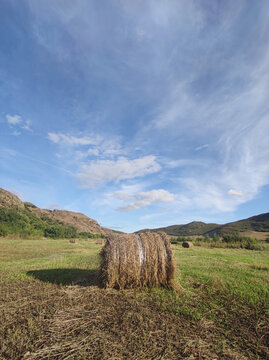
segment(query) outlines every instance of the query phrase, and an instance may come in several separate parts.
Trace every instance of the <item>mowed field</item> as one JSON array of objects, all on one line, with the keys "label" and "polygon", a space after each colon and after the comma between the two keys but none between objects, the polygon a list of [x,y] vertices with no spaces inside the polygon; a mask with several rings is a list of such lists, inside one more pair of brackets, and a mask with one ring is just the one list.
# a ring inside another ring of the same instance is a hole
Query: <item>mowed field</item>
[{"label": "mowed field", "polygon": [[241,360],[269,358],[269,326],[268,322],[269,310],[269,250],[259,251],[236,249],[219,249],[200,247],[185,249],[177,245],[172,245],[176,262],[176,280],[179,285],[176,291],[164,289],[108,290],[100,288],[98,282],[99,252],[101,245],[95,244],[94,240],[78,240],[74,245],[65,240],[24,240],[0,239],[0,359],[97,359],[142,359],[228,359]]}]

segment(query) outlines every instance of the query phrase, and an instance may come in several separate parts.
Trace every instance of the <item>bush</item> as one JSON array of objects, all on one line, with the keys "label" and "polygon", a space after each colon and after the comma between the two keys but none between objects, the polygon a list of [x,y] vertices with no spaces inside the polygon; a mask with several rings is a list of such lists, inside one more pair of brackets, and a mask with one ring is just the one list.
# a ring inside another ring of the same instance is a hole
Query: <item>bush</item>
[{"label": "bush", "polygon": [[46,227],[44,230],[44,235],[45,237],[54,238],[72,238],[76,237],[76,229],[72,227],[63,226],[57,225],[53,225]]},{"label": "bush", "polygon": [[220,238],[215,232],[213,236],[213,241],[215,242],[219,242],[220,240]]},{"label": "bush", "polygon": [[0,224],[0,236],[7,236],[8,234],[8,230],[3,226],[5,225]]}]

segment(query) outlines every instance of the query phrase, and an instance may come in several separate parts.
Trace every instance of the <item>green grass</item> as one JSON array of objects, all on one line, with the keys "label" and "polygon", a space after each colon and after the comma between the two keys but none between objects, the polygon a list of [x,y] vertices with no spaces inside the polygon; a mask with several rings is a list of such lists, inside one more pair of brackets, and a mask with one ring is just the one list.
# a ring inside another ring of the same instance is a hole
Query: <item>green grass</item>
[{"label": "green grass", "polygon": [[0,246],[1,250],[0,259],[0,282],[9,282],[20,279],[33,279],[28,273],[31,271],[58,269],[74,269],[74,274],[70,271],[67,275],[64,271],[58,279],[58,283],[66,283],[66,276],[70,278],[69,284],[77,278],[78,274],[75,270],[90,270],[97,269],[99,264],[98,253],[100,245],[96,245],[93,241],[85,240],[79,240],[76,244],[69,243],[68,239],[62,239],[54,240],[50,239],[42,240],[20,240],[0,239]]},{"label": "green grass", "polygon": [[195,247],[191,249],[187,249],[176,247],[175,254],[180,270],[180,281],[185,288],[190,288],[192,281],[206,285],[214,290],[220,289],[231,295],[236,296],[246,303],[255,304],[265,303],[269,295],[268,280],[269,260],[268,251],[257,251],[230,249],[200,248]]},{"label": "green grass", "polygon": [[95,244],[94,239],[80,240],[73,244],[66,239],[56,240],[13,240],[0,238],[0,315],[2,320],[0,326],[0,359],[21,359],[25,354],[25,359],[107,359],[111,358],[126,359],[167,359],[188,358],[245,359],[262,359],[268,356],[268,339],[269,269],[269,250],[253,251],[241,249],[198,247],[185,249],[178,245],[173,246],[174,255],[176,262],[176,281],[184,288],[177,291],[162,289],[153,289],[120,291],[99,289],[97,280],[99,261],[98,253],[101,246]]},{"label": "green grass", "polygon": [[[269,288],[269,260],[268,251],[255,251],[232,249],[221,249],[201,247],[197,248],[185,249],[177,245],[173,247],[177,265],[177,279],[186,291],[186,297],[178,297],[178,303],[173,300],[173,307],[178,306],[177,312],[182,306],[182,300],[187,300],[190,308],[195,309],[194,317],[205,316],[210,308],[210,318],[218,315],[218,311],[214,311],[214,305],[226,301],[234,302],[240,307],[251,307],[257,309],[262,309],[269,314],[268,310]],[[163,306],[165,302],[171,304],[171,299],[169,295],[165,296],[161,293],[165,290],[152,290],[161,294]],[[197,296],[197,292],[199,295],[206,294],[208,300],[203,303],[203,296]],[[194,292],[195,304],[190,304]]]}]

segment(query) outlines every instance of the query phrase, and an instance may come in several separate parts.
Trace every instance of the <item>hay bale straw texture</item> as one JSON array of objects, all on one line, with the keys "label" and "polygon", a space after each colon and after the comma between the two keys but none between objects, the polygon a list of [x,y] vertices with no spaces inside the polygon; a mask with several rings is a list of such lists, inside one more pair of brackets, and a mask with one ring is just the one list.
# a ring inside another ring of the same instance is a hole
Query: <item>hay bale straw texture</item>
[{"label": "hay bale straw texture", "polygon": [[101,261],[100,274],[103,285],[107,288],[115,288],[119,289],[141,287],[147,286],[152,287],[163,286],[172,288],[174,285],[174,271],[175,271],[171,248],[169,239],[165,233],[149,233],[116,235],[109,237],[101,251]]}]

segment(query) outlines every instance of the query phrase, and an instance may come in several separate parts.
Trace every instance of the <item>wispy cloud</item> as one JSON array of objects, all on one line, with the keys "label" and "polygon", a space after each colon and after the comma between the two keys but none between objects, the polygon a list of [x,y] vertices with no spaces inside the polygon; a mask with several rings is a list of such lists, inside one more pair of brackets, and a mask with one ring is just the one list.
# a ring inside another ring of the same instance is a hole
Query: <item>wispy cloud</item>
[{"label": "wispy cloud", "polygon": [[206,162],[204,160],[200,159],[194,159],[188,158],[190,159],[180,159],[176,160],[166,159],[164,161],[166,167],[173,169],[173,168],[184,167],[191,167],[196,166],[203,167],[207,166]]},{"label": "wispy cloud", "polygon": [[[253,199],[265,185],[269,183],[269,110],[268,106],[269,86],[269,49],[267,43],[259,55],[253,55],[251,62],[247,55],[244,59],[238,52],[230,59],[220,59],[212,65],[210,77],[215,85],[206,97],[202,89],[208,89],[207,84],[201,79],[202,65],[209,76],[210,71],[205,63],[193,68],[192,73],[185,76],[179,85],[176,81],[171,84],[170,90],[157,110],[154,118],[145,132],[145,138],[150,133],[160,141],[161,137],[166,135],[166,140],[172,144],[175,138],[186,152],[186,138],[188,144],[198,144],[194,147],[196,154],[192,154],[191,166],[200,162],[208,165],[204,169],[192,167],[191,174],[187,175],[178,172],[178,178],[179,184],[177,194],[186,196],[193,201],[190,206],[202,209],[207,208],[218,212],[233,211],[241,204]],[[232,32],[236,25],[234,18],[230,21],[226,20],[221,38],[225,39]],[[169,163],[171,168],[187,165],[181,160],[173,160]],[[266,15],[261,18],[261,23],[266,21]],[[201,161],[195,158],[198,154],[202,157]],[[220,75],[220,69],[225,69]],[[207,142],[210,138],[210,148]],[[175,151],[180,151],[179,145]],[[200,151],[207,148],[206,152]],[[213,48],[217,45],[212,43]]]},{"label": "wispy cloud", "polygon": [[161,166],[157,162],[155,156],[150,155],[141,158],[133,159],[129,159],[124,157],[120,157],[116,160],[102,160],[92,161],[87,164],[82,164],[80,172],[75,176],[81,181],[83,188],[89,188],[100,187],[106,183],[113,182],[118,182],[124,180],[140,177],[157,172],[161,170]]},{"label": "wispy cloud", "polygon": [[31,126],[31,121],[29,120],[25,120],[22,125],[21,128],[28,131],[32,131],[31,127],[30,124]]},{"label": "wispy cloud", "polygon": [[209,147],[209,145],[208,144],[204,144],[204,145],[199,146],[195,148],[195,151],[198,151],[203,150]]},{"label": "wispy cloud", "polygon": [[243,196],[243,192],[239,190],[230,189],[229,191],[228,189],[228,195],[235,196]]},{"label": "wispy cloud", "polygon": [[[31,126],[31,121],[27,119],[25,119],[21,116],[16,114],[13,115],[7,114],[6,117],[7,122],[10,126],[14,128],[21,129],[28,131],[32,131]],[[12,134],[17,136],[21,134],[18,130],[14,130]]]},{"label": "wispy cloud", "polygon": [[63,133],[48,133],[48,138],[50,141],[63,147],[63,151],[65,152],[67,148],[72,148],[76,149],[74,154],[77,159],[81,159],[89,157],[95,157],[110,158],[119,155],[124,155],[125,151],[122,147],[120,143],[120,138],[112,135],[108,136],[97,134],[99,135],[84,136],[86,135],[75,136]]},{"label": "wispy cloud", "polygon": [[2,155],[6,154],[4,155],[12,156],[16,156],[17,154],[17,152],[13,149],[3,146],[0,146],[1,152],[0,154]]},{"label": "wispy cloud", "polygon": [[12,125],[16,125],[22,123],[22,119],[21,116],[14,114],[16,115],[11,115],[7,114],[6,117],[8,124]]},{"label": "wispy cloud", "polygon": [[162,189],[155,189],[157,190],[153,190],[145,192],[140,192],[134,195],[127,195],[129,194],[119,192],[115,193],[115,197],[116,197],[121,200],[128,201],[132,200],[132,202],[126,205],[118,207],[117,210],[121,212],[127,212],[151,205],[152,204],[173,202],[175,199],[173,194],[166,190]]},{"label": "wispy cloud", "polygon": [[100,137],[92,136],[93,137],[83,136],[77,136],[67,135],[63,133],[48,133],[48,139],[54,143],[63,145],[64,146],[78,146],[95,145],[99,143],[100,141]]}]

